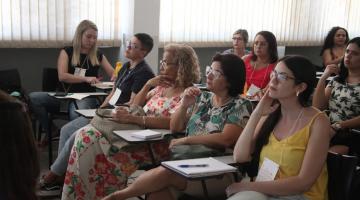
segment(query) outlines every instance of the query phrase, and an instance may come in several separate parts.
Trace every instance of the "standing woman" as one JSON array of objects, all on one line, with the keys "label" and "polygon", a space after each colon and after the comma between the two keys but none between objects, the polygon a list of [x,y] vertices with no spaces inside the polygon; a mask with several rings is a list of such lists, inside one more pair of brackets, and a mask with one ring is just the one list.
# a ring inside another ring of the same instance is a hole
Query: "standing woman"
[{"label": "standing woman", "polygon": [[233,33],[232,41],[233,45],[233,48],[225,50],[223,53],[226,54],[230,54],[228,53],[234,54],[241,58],[244,56],[249,54],[250,53],[247,49],[246,51],[246,47],[248,40],[248,34],[247,30],[243,29],[239,29]]},{"label": "standing woman", "polygon": [[17,101],[4,92],[0,90],[0,155],[4,160],[1,165],[0,170],[0,200],[18,200],[22,199],[31,200],[36,200],[35,188],[36,182],[40,172],[39,159],[33,136],[30,120],[22,104]]},{"label": "standing woman", "polygon": [[[88,20],[84,20],[78,25],[73,39],[72,46],[66,47],[61,50],[58,59],[57,65],[59,81],[61,81],[63,89],[67,92],[94,92],[95,88],[90,85],[99,82],[98,73],[100,66],[110,78],[113,73],[113,69],[104,55],[100,52],[98,50],[96,45],[98,32],[97,26],[92,22]],[[30,92],[31,105],[34,112],[45,132],[48,132],[48,112],[57,112],[60,108],[60,100],[50,96],[45,92]],[[81,100],[76,100],[79,109],[86,109],[95,108],[99,102],[94,98],[85,98]],[[69,106],[69,115],[71,120],[76,118],[78,116],[75,112],[75,104],[71,103]]]},{"label": "standing woman", "polygon": [[322,56],[323,63],[326,68],[327,65],[334,64],[340,64],[340,63],[344,56],[346,45],[349,40],[349,36],[347,30],[344,28],[340,27],[336,26],[338,27],[333,27],[328,33],[325,39],[324,44],[321,50],[320,56]]},{"label": "standing woman", "polygon": [[[326,160],[330,137],[330,124],[328,118],[316,108],[306,105],[314,89],[316,81],[315,68],[309,60],[300,56],[286,56],[280,60],[275,69],[272,73],[269,88],[256,107],[235,146],[234,153],[234,159],[238,162],[244,162],[250,160],[252,156],[261,167],[263,163],[270,163],[270,170],[275,174],[274,178],[261,181],[251,182],[242,181],[229,186],[226,191],[231,200],[255,199],[260,200],[264,199],[323,200],[327,198],[327,179]],[[258,177],[261,177],[262,171],[260,166]]]},{"label": "standing woman", "polygon": [[243,57],[245,63],[246,71],[246,86],[245,90],[247,90],[246,96],[252,97],[259,93],[263,89],[267,86],[270,79],[270,74],[275,67],[276,63],[278,59],[277,44],[276,37],[271,32],[267,31],[262,31],[257,33],[254,40],[253,49],[252,54],[247,56]]},{"label": "standing woman", "polygon": [[[358,145],[350,146],[354,141],[349,134],[345,134],[347,129],[354,128],[360,128],[360,37],[356,37],[349,41],[345,51],[344,60],[340,65],[340,67],[334,64],[327,66],[322,76],[319,80],[313,98],[313,105],[322,110],[328,109],[330,121],[332,125],[333,130],[331,131],[334,136],[331,141],[331,150],[343,154],[347,154],[349,150],[348,147],[355,147]],[[329,82],[325,88],[326,80],[331,74],[338,74],[335,78]]]}]

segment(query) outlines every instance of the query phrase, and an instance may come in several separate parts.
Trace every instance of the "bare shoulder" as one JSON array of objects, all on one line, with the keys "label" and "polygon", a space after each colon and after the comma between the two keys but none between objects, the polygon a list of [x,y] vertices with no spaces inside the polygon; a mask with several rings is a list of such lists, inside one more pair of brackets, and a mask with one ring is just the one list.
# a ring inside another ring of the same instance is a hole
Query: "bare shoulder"
[{"label": "bare shoulder", "polygon": [[329,135],[330,131],[330,121],[326,114],[314,107],[309,107],[309,114],[312,115],[313,120],[314,120],[311,127],[311,132],[319,132],[320,135],[327,134],[325,135]]}]

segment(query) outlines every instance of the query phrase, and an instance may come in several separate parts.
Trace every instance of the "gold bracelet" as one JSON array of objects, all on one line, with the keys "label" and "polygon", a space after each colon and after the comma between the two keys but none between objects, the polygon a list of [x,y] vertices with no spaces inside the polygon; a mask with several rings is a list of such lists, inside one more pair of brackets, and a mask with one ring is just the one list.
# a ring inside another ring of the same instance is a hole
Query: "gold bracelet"
[{"label": "gold bracelet", "polygon": [[146,123],[145,116],[142,116],[143,122],[143,128],[146,128]]}]

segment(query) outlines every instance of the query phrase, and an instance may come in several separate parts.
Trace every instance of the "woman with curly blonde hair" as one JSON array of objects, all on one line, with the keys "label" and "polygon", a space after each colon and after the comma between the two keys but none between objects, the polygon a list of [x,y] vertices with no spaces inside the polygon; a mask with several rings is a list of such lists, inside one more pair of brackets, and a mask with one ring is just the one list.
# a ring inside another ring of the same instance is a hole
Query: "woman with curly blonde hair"
[{"label": "woman with curly blonde hair", "polygon": [[[128,176],[137,170],[140,166],[144,165],[151,164],[150,156],[148,151],[147,146],[140,144],[134,145],[130,148],[119,148],[114,145],[107,139],[106,134],[91,124],[77,131],[75,140],[69,160],[63,190],[62,199],[99,199],[117,190],[125,187]],[[128,110],[123,107],[118,107],[113,115],[112,119],[120,124],[134,124],[144,128],[170,129],[170,117],[180,105],[183,91],[194,83],[199,81],[200,77],[200,72],[198,59],[195,52],[190,46],[181,44],[170,44],[165,47],[164,51],[163,58],[160,62],[160,74],[146,82],[142,89],[135,97],[132,105],[142,106],[146,115],[142,116],[132,115]],[[160,161],[169,158],[168,141],[162,141],[153,144],[152,148],[154,152],[155,160]]]}]

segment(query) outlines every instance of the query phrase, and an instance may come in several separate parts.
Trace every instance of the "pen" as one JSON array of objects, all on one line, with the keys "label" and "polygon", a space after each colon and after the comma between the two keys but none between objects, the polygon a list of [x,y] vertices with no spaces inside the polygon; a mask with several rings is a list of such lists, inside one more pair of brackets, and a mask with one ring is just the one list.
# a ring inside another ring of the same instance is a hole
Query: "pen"
[{"label": "pen", "polygon": [[181,164],[183,165],[178,165],[178,167],[183,168],[199,167],[208,167],[208,164]]}]

